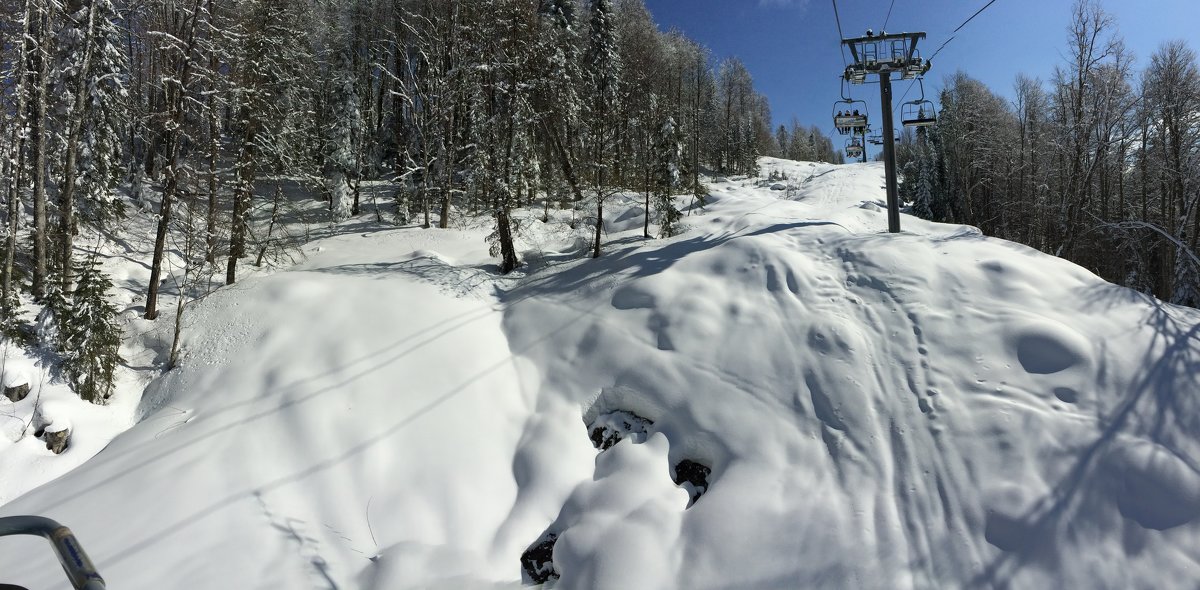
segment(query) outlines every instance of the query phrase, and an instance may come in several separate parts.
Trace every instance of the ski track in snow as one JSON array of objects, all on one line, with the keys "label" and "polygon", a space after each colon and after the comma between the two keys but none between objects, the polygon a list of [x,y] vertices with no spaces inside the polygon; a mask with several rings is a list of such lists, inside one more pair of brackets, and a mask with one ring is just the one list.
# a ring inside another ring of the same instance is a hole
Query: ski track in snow
[{"label": "ski track in snow", "polygon": [[[526,266],[510,277],[496,277],[479,222],[451,230],[390,229],[352,221],[303,246],[307,258],[286,271],[250,278],[210,296],[186,316],[184,363],[151,385],[141,405],[144,420],[79,469],[0,508],[0,513],[42,512],[73,527],[114,587],[173,586],[182,578],[195,588],[520,588],[520,554],[547,533],[558,535],[553,555],[558,588],[904,588],[987,587],[1192,588],[1200,575],[1200,313],[1172,307],[1102,282],[1078,266],[962,228],[903,217],[904,234],[885,234],[881,164],[834,166],[763,158],[763,173],[786,172],[786,192],[741,177],[712,182],[711,206],[684,218],[690,230],[671,240],[642,241],[637,195],[613,201],[604,257],[590,261],[578,233],[526,217]],[[580,417],[623,410],[654,422],[645,435],[597,454]],[[35,588],[61,582],[43,547],[0,542],[0,570]],[[683,459],[710,467],[706,490],[692,506],[671,475]]]}]

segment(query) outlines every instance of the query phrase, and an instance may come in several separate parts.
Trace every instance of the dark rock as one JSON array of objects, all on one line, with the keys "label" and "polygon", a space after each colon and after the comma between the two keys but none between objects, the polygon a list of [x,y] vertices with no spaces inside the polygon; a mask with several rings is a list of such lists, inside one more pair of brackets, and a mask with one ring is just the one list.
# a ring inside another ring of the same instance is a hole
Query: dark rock
[{"label": "dark rock", "polygon": [[57,455],[62,453],[69,447],[70,433],[69,428],[64,430],[53,432],[49,431],[45,431],[42,438],[46,443],[47,449]]},{"label": "dark rock", "polygon": [[654,425],[653,421],[628,411],[615,411],[600,416],[588,426],[590,439],[593,443],[594,447],[602,451],[610,448],[625,438],[632,438],[636,443],[644,442],[649,430]]},{"label": "dark rock", "polygon": [[525,551],[521,557],[521,563],[525,572],[534,584],[543,584],[553,579],[560,578],[558,573],[553,567],[553,548],[558,536],[552,533],[547,533],[536,543]]},{"label": "dark rock", "polygon": [[605,427],[596,427],[591,430],[590,438],[593,443],[594,447],[600,450],[606,450],[612,447],[623,438],[620,432],[611,430]]},{"label": "dark rock", "polygon": [[4,388],[4,395],[14,403],[22,401],[30,392],[31,388],[29,384],[23,384]]},{"label": "dark rock", "polygon": [[689,493],[691,497],[687,507],[691,507],[707,490],[709,484],[708,478],[711,473],[711,468],[691,460],[684,459],[675,468],[674,483],[678,485],[689,484]]}]

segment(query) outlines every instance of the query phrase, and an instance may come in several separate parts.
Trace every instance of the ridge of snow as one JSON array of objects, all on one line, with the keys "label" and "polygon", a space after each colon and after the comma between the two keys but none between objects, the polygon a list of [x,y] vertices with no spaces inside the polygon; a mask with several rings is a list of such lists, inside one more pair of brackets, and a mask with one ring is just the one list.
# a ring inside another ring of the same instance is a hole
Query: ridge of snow
[{"label": "ridge of snow", "polygon": [[[1200,571],[1200,315],[1109,284],[1071,263],[964,228],[904,218],[905,233],[886,234],[880,164],[837,166],[763,158],[763,174],[786,172],[784,191],[741,177],[713,183],[711,205],[684,218],[690,230],[671,240],[645,241],[625,206],[615,206],[604,257],[575,260],[575,236],[525,215],[525,245],[538,251],[518,277],[497,279],[478,226],[448,231],[355,228],[306,246],[309,258],[295,267],[216,291],[187,313],[183,363],[150,386],[142,402],[143,420],[78,469],[1,507],[0,514],[43,513],[72,527],[112,587],[519,588],[520,554],[547,531],[558,535],[553,554],[559,588],[665,588],[1192,587]],[[42,545],[0,539],[0,569],[16,583],[62,588],[57,566]],[[600,453],[590,445],[586,422],[610,411],[629,411],[653,422],[643,442],[625,440]],[[672,484],[673,467],[686,458],[711,468],[707,489],[690,508],[687,490]]]}]

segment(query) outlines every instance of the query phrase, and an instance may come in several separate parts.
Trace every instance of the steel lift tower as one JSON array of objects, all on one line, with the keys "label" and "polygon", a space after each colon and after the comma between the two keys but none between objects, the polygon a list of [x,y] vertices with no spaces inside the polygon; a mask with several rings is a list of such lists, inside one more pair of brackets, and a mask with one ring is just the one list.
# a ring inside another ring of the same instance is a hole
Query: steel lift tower
[{"label": "steel lift tower", "polygon": [[877,75],[881,93],[883,144],[887,195],[889,232],[896,233],[900,232],[899,201],[896,169],[893,121],[891,75],[898,72],[903,80],[921,76],[928,71],[930,64],[922,59],[917,51],[917,42],[927,36],[924,32],[874,35],[869,29],[864,37],[842,40],[842,44],[850,49],[854,62],[845,68],[844,79],[853,84],[865,84],[869,75]]}]

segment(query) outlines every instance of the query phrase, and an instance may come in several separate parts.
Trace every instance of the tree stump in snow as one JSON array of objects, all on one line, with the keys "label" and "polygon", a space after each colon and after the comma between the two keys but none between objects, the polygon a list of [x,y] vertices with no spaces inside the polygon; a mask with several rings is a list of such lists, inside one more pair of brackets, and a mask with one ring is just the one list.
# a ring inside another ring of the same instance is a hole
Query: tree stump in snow
[{"label": "tree stump in snow", "polygon": [[4,395],[14,403],[22,401],[30,392],[31,388],[29,383],[19,385],[7,386],[4,389]]},{"label": "tree stump in snow", "polygon": [[552,579],[556,579],[560,576],[554,569],[552,559],[554,545],[557,539],[557,535],[549,533],[528,549],[521,555],[521,563],[525,572],[534,584],[543,584]]},{"label": "tree stump in snow", "polygon": [[42,440],[46,442],[47,449],[57,455],[62,453],[69,447],[70,433],[70,429],[63,429],[58,431],[45,430],[43,434]]}]

